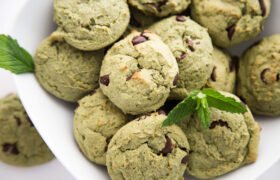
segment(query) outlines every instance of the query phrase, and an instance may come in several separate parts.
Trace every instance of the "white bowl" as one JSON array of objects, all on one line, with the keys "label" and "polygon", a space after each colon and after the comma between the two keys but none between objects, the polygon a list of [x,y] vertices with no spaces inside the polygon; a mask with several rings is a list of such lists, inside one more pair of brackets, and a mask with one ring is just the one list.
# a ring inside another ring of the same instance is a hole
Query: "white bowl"
[{"label": "white bowl", "polygon": [[[59,100],[48,94],[40,87],[33,74],[25,74],[14,77],[20,97],[28,113],[39,132],[55,155],[61,162],[72,174],[76,179],[85,180],[99,179],[97,180],[109,179],[106,169],[93,164],[86,159],[79,150],[74,140],[72,129],[73,112],[75,107]],[[11,35],[17,39],[22,46],[26,48],[29,52],[34,53],[37,46],[43,38],[47,37],[55,28],[52,19],[53,13],[51,0],[28,0],[26,4],[19,14],[14,24]],[[262,126],[261,141],[258,160],[255,164],[244,167],[220,178],[220,179],[237,180],[249,180],[256,179],[277,161],[280,157],[280,143],[277,142],[280,138],[280,118],[272,118],[256,117]],[[280,13],[277,9],[280,5],[280,1],[273,0],[272,13],[265,27],[265,31],[262,36],[276,33],[280,33],[280,24],[278,19]],[[245,43],[240,47],[231,50],[239,55],[250,43]]]}]

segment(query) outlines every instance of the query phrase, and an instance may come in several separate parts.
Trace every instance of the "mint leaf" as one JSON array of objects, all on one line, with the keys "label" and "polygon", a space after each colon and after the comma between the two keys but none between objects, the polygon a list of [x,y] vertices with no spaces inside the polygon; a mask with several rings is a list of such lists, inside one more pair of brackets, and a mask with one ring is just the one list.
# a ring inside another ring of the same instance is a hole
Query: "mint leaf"
[{"label": "mint leaf", "polygon": [[[197,111],[198,112],[196,112],[199,119],[202,124],[202,125],[204,128],[208,128],[210,125],[210,111],[208,105],[204,107],[202,102],[200,106]],[[207,104],[207,101],[206,102]]]},{"label": "mint leaf", "polygon": [[33,62],[32,57],[29,53],[18,44],[17,41],[6,35],[0,35],[0,68],[3,68],[12,72],[12,73],[19,74],[29,72],[34,72],[34,66]]},{"label": "mint leaf", "polygon": [[195,113],[204,128],[209,128],[211,122],[210,117],[211,113],[209,108],[211,107],[216,108],[223,111],[234,113],[243,113],[247,112],[247,110],[245,106],[240,102],[233,98],[224,96],[224,95],[217,91],[213,89],[204,89],[200,91],[195,91],[191,92],[190,96],[189,96],[175,107],[169,114],[167,118],[163,123],[163,126],[167,126],[172,124],[177,123],[189,115]]},{"label": "mint leaf", "polygon": [[197,101],[197,106],[196,108],[197,112],[196,112],[199,119],[204,128],[208,128],[210,125],[210,112],[207,100],[207,96],[204,93],[200,92],[199,92],[196,97]]},{"label": "mint leaf", "polygon": [[203,89],[202,92],[207,95],[207,101],[210,107],[213,107],[218,109],[221,110],[233,113],[243,113],[247,112],[247,111],[246,107],[235,99],[230,97],[227,97],[218,92],[213,89]]},{"label": "mint leaf", "polygon": [[167,118],[168,119],[165,119],[162,125],[163,126],[168,126],[172,124],[176,123],[180,121],[184,118],[193,113],[195,113],[194,112],[196,108],[196,100],[193,98],[196,96],[197,92],[196,91],[190,94],[192,95],[189,96],[175,107],[169,114]]}]

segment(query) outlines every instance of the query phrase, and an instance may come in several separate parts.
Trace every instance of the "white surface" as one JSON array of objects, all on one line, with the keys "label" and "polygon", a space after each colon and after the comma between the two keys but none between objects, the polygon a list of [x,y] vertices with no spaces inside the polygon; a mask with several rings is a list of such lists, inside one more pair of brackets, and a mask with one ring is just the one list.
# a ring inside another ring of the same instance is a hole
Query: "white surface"
[{"label": "white surface", "polygon": [[[99,168],[88,162],[80,153],[74,141],[71,130],[72,126],[73,107],[68,106],[64,103],[57,100],[44,92],[31,74],[16,77],[16,80],[19,91],[25,106],[35,125],[38,129],[45,140],[58,158],[70,171],[77,179],[85,180],[88,179],[106,179],[108,178],[105,171],[99,171]],[[52,15],[51,4],[51,0],[29,0],[29,2],[19,15],[14,30],[12,34],[18,39],[21,44],[31,52],[34,52],[35,48],[42,38],[46,36],[53,29],[51,23]],[[280,132],[278,127],[280,127],[280,121],[266,120],[259,121],[263,126],[262,139],[260,149],[260,156],[258,161],[255,165],[248,166],[228,175],[226,179],[234,179],[245,180],[254,179],[260,175],[279,159],[280,153],[280,145],[277,141],[280,136]],[[276,18],[280,16],[279,11],[277,12],[275,8],[280,7],[280,1],[274,0],[273,13],[278,13],[278,15],[274,15],[274,19],[271,19],[267,29],[272,30],[275,32],[280,32],[280,25]],[[275,180],[280,178],[277,166],[265,175],[260,177],[259,179],[264,179]],[[225,177],[220,178],[225,180]]]},{"label": "white surface", "polygon": [[[3,180],[75,180],[66,169],[60,164],[58,160],[55,159],[50,162],[39,166],[26,168],[22,168],[18,167],[10,166],[0,162],[0,179]],[[14,20],[13,12],[17,12],[22,5],[26,0],[1,0],[0,3],[0,33],[8,33],[7,29],[8,29],[11,23],[9,22]],[[15,86],[11,74],[4,70],[0,69],[0,98],[12,92],[16,92]],[[11,5],[17,3],[17,7]],[[6,15],[11,14],[8,16]]]}]

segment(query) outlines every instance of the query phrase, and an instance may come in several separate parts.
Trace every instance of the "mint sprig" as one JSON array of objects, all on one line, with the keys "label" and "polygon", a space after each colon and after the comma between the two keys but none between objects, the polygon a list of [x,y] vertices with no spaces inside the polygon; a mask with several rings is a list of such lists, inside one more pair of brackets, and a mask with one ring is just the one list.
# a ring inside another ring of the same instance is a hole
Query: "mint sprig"
[{"label": "mint sprig", "polygon": [[32,57],[27,51],[20,46],[16,40],[7,35],[0,35],[0,68],[2,68],[10,71],[13,73],[18,74],[30,72],[34,72],[34,66],[33,62]]},{"label": "mint sprig", "polygon": [[188,116],[192,114],[196,114],[201,123],[204,128],[208,128],[210,125],[210,107],[218,109],[224,111],[234,113],[243,113],[247,112],[247,110],[245,106],[240,102],[236,101],[234,98],[225,96],[219,92],[213,89],[204,89],[200,91],[194,91],[185,99],[180,103],[170,112],[168,116],[165,120],[162,125],[166,126],[180,122],[182,120]]}]

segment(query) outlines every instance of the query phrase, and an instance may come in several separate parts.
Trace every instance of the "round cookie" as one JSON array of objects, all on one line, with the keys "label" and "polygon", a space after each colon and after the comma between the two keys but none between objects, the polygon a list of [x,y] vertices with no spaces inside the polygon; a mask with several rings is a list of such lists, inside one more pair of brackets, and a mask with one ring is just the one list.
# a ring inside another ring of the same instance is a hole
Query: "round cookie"
[{"label": "round cookie", "polygon": [[[258,148],[260,136],[260,128],[258,124],[254,119],[249,109],[247,108],[248,112],[241,114],[235,114],[219,110],[214,108],[210,108],[211,116],[211,124],[209,129],[204,129],[198,119],[195,115],[189,117],[185,120],[179,123],[179,125],[183,130],[189,141],[190,147],[190,153],[187,166],[187,172],[194,177],[201,179],[214,179],[218,176],[225,174],[238,168],[246,164],[252,163],[256,161],[258,153]],[[228,93],[222,93],[226,96],[229,96],[235,98],[240,101],[236,96]]]},{"label": "round cookie", "polygon": [[100,0],[89,1],[81,0],[54,0],[54,19],[57,24],[62,28],[66,42],[79,49],[84,50],[98,50],[103,48],[111,44],[117,40],[125,31],[128,25],[130,17],[128,6],[126,0],[108,0],[104,1]]},{"label": "round cookie", "polygon": [[173,89],[170,95],[170,99],[183,99],[193,90],[204,88],[210,76],[213,69],[213,62],[212,57],[213,47],[207,30],[199,25],[188,17],[182,16],[173,16],[168,18],[164,19],[150,27],[151,31],[159,35],[162,39],[170,48],[177,60],[179,68],[179,78],[178,82],[177,87]]},{"label": "round cookie", "polygon": [[278,34],[263,39],[263,40],[254,46],[247,50],[247,51],[243,56],[239,64],[238,83],[237,93],[241,98],[250,108],[253,112],[260,115],[275,116],[280,115],[280,34]]},{"label": "round cookie", "polygon": [[113,136],[122,126],[126,124],[127,118],[115,105],[110,102],[106,96],[105,97],[99,88],[94,94],[85,97],[79,101],[79,107],[76,109],[74,119],[74,135],[77,143],[84,154],[89,160],[101,165],[106,165],[106,153],[108,145],[110,141]]},{"label": "round cookie", "polygon": [[264,22],[270,14],[270,0],[238,0],[234,1],[222,0],[192,0],[192,17],[203,26],[207,28],[211,36],[213,41],[217,46],[224,47],[230,47],[238,44],[253,38],[257,36],[263,30],[263,26]]},{"label": "round cookie", "polygon": [[236,77],[236,67],[237,59],[236,57],[232,57],[224,50],[214,47],[213,56],[213,60],[214,66],[209,80],[208,81],[207,86],[217,90],[229,92],[233,93],[235,91]]},{"label": "round cookie", "polygon": [[55,96],[66,101],[73,102],[77,101],[86,95],[98,86],[98,81],[100,70],[102,60],[104,55],[103,51],[91,52],[84,52],[76,49],[69,45],[65,42],[61,33],[57,31],[53,33],[41,43],[37,50],[34,58],[35,70],[35,74],[38,80],[42,87]]},{"label": "round cookie", "polygon": [[147,15],[157,16],[158,17],[162,17],[175,14],[181,13],[185,10],[187,9],[191,2],[191,0],[128,0],[128,3],[135,8]]},{"label": "round cookie", "polygon": [[160,115],[155,113],[148,116],[143,116],[127,124],[118,131],[112,139],[109,145],[107,155],[107,166],[109,174],[112,179],[125,180],[155,179],[170,180],[181,180],[185,171],[188,158],[189,146],[188,141],[181,129],[178,126],[174,125],[166,127],[162,127],[162,123],[166,119],[166,115]]},{"label": "round cookie", "polygon": [[11,165],[20,166],[32,166],[42,164],[48,162],[54,158],[51,152],[38,133],[27,115],[17,95],[12,94],[0,99],[0,148],[0,161]]},{"label": "round cookie", "polygon": [[157,35],[147,32],[142,33],[138,32],[133,32],[124,39],[115,44],[107,53],[102,64],[100,76],[100,86],[104,94],[109,97],[110,100],[125,113],[135,115],[154,111],[163,105],[170,93],[170,89],[176,85],[177,81],[178,67],[175,59],[167,45],[165,45]]}]

